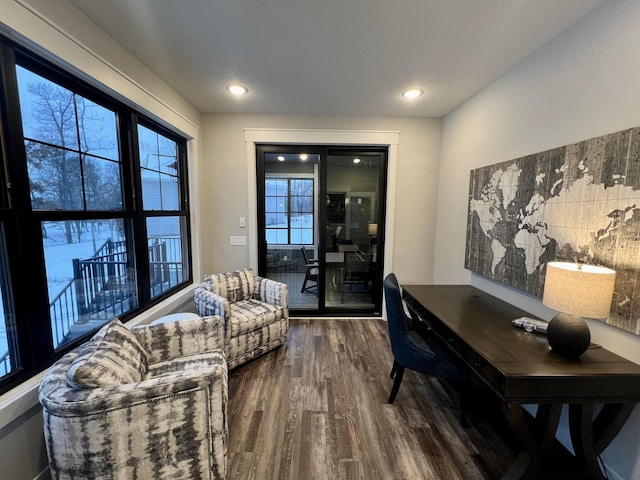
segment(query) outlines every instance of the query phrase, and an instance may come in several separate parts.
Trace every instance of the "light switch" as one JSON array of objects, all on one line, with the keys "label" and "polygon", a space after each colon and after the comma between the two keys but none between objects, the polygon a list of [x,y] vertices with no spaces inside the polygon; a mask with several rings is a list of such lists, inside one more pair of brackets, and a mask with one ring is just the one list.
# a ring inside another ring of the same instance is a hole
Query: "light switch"
[{"label": "light switch", "polygon": [[245,217],[241,217],[240,216],[239,225],[241,228],[245,228],[246,226],[246,221]]},{"label": "light switch", "polygon": [[246,246],[247,244],[247,240],[246,236],[230,236],[230,245],[235,246]]}]

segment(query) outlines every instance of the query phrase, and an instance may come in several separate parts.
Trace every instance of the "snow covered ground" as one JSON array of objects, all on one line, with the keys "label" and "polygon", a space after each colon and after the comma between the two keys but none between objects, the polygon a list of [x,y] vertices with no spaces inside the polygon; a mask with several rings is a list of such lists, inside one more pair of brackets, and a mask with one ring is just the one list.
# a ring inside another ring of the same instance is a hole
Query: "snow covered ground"
[{"label": "snow covered ground", "polygon": [[[296,245],[309,244],[313,243],[313,214],[292,217],[291,222],[291,243]],[[287,244],[287,239],[286,229],[288,228],[288,223],[276,223],[267,221],[266,230],[266,239],[268,244]],[[286,214],[284,217],[286,221]]]},{"label": "snow covered ground", "polygon": [[[44,240],[45,254],[45,260],[49,299],[54,299],[73,277],[73,259],[77,258],[82,259],[89,258],[110,238],[115,241],[122,239],[119,233],[121,221],[87,222],[81,234],[79,243],[67,244],[64,228],[64,222],[46,222],[45,227],[47,236]],[[3,314],[0,324],[0,357],[8,350],[7,331],[6,321]],[[77,233],[73,231],[73,241],[78,242]],[[0,364],[0,375],[5,374]],[[3,307],[2,301],[0,296],[0,307]],[[0,308],[0,312],[4,312],[4,308]]]},{"label": "snow covered ground", "polygon": [[[63,228],[64,222],[47,222],[47,238],[44,239],[46,272],[48,287],[49,299],[53,299],[66,285],[73,277],[73,259],[85,259],[91,257],[110,237],[114,242],[121,239],[117,226],[109,227],[108,222],[91,222],[97,227],[89,231],[84,231],[81,236],[81,242],[77,243],[67,244]],[[74,232],[72,240],[77,241],[77,236]]]}]

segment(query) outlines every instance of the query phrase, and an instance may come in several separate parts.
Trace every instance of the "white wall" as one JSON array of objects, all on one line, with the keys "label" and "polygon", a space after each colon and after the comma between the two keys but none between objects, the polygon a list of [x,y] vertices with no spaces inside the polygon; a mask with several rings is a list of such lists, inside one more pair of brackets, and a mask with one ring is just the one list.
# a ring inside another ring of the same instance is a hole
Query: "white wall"
[{"label": "white wall", "polygon": [[[539,300],[469,273],[464,266],[469,170],[640,125],[640,1],[611,1],[605,3],[487,88],[472,98],[444,119],[439,187],[434,280],[438,283],[471,283],[536,315],[549,319],[555,313],[543,306]],[[613,478],[640,479],[640,410],[638,406],[622,431],[602,456]],[[635,362],[640,364],[640,338],[595,320],[590,322],[593,341]],[[558,436],[567,441],[566,427]]]},{"label": "white wall", "polygon": [[203,156],[200,181],[201,196],[200,223],[206,245],[203,249],[203,272],[223,271],[250,265],[250,250],[256,246],[251,244],[246,247],[229,246],[229,235],[252,235],[250,231],[239,228],[239,217],[250,215],[249,192],[250,180],[244,129],[324,129],[352,131],[399,131],[395,172],[395,198],[389,199],[387,215],[394,215],[394,238],[392,258],[393,268],[402,282],[432,282],[434,233],[441,121],[435,119],[283,116],[267,115],[203,115]]},{"label": "white wall", "polygon": [[[17,42],[33,48],[50,59],[129,104],[134,105],[168,127],[190,138],[188,145],[191,204],[198,205],[197,188],[200,127],[200,113],[112,39],[99,29],[74,7],[65,1],[35,0],[0,0],[0,31]],[[20,480],[49,478],[47,458],[43,440],[42,415],[37,399],[38,376],[0,397],[0,477]],[[150,310],[133,322],[145,321],[177,308],[184,301],[177,295]],[[199,231],[195,213],[192,227],[194,242],[194,276],[199,278]]]}]

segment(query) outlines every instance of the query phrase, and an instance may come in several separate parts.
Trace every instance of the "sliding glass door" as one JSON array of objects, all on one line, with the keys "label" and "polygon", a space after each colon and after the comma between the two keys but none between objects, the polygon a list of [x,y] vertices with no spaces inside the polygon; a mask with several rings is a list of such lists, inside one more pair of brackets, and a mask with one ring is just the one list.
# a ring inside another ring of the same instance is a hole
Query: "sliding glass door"
[{"label": "sliding glass door", "polygon": [[290,308],[315,312],[319,311],[319,265],[314,263],[319,255],[319,234],[318,201],[320,153],[281,147],[274,148],[258,147],[258,207],[259,271],[262,276],[290,284]]},{"label": "sliding glass door", "polygon": [[382,289],[386,164],[386,149],[353,149],[301,146],[273,146],[259,145],[257,151],[259,274],[288,284],[290,309],[294,314],[375,315],[380,313]]}]

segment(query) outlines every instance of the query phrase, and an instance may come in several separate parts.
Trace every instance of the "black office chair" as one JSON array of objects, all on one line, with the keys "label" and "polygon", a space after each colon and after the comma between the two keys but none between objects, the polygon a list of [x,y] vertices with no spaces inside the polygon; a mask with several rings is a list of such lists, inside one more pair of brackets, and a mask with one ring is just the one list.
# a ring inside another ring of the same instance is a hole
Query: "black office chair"
[{"label": "black office chair", "polygon": [[[319,261],[316,259],[309,259],[305,248],[303,246],[301,249],[305,263],[305,276],[301,290],[301,293],[309,292],[317,295],[317,291],[319,274]],[[312,282],[312,284],[308,286],[307,285],[308,282]]]},{"label": "black office chair", "polygon": [[[386,308],[391,347],[394,359],[390,377],[395,379],[388,402],[392,404],[396,397],[406,368],[431,376],[453,380],[465,381],[467,377],[466,369],[463,363],[431,332],[421,336],[417,331],[410,328],[412,319],[407,316],[403,307],[400,289],[395,274],[391,273],[384,279],[384,289],[386,300]],[[462,424],[466,424],[466,405],[463,398],[461,410]]]}]

